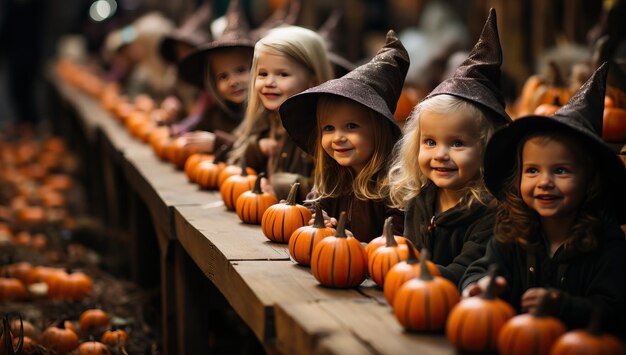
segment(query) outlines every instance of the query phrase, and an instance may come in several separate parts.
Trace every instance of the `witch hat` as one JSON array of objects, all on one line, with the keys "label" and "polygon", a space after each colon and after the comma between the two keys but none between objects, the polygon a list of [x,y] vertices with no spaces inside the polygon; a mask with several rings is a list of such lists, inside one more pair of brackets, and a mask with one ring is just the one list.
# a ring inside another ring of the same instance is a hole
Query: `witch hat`
[{"label": "witch hat", "polygon": [[523,142],[525,138],[532,134],[539,133],[563,132],[580,142],[580,146],[585,147],[597,163],[603,179],[602,185],[608,191],[607,196],[610,207],[616,212],[616,216],[620,225],[626,223],[626,183],[626,167],[613,150],[601,139],[606,81],[609,65],[604,62],[569,101],[552,116],[540,116],[532,115],[519,118],[495,133],[487,145],[484,160],[484,180],[487,188],[498,199],[504,199],[504,186],[506,182],[514,172],[518,151],[517,145]]},{"label": "witch hat", "polygon": [[231,0],[226,13],[227,24],[221,36],[217,39],[211,42],[202,45],[195,51],[179,62],[178,67],[178,74],[180,78],[200,88],[204,88],[207,75],[207,66],[208,58],[213,51],[226,48],[240,48],[249,49],[251,58],[252,58],[254,46],[255,42],[250,37],[250,29],[239,0]]},{"label": "witch hat", "polygon": [[341,10],[334,10],[329,16],[322,26],[319,28],[318,33],[324,40],[328,53],[328,57],[333,67],[336,78],[343,76],[355,68],[357,66],[345,58],[344,53],[346,47],[345,38],[345,32],[343,32],[342,23],[343,23],[344,15]]},{"label": "witch hat", "polygon": [[289,98],[280,106],[279,111],[283,125],[296,144],[302,149],[312,154],[314,152],[316,136],[313,132],[317,131],[317,102],[320,96],[329,94],[343,97],[356,102],[378,113],[391,124],[393,132],[396,138],[400,137],[401,131],[396,122],[393,115],[401,92],[409,65],[408,53],[392,29],[387,34],[386,43],[378,52],[371,61],[356,68],[341,78],[331,80]]},{"label": "witch hat", "polygon": [[489,110],[499,122],[506,123],[512,121],[505,111],[505,102],[501,87],[501,75],[502,53],[497,26],[497,21],[495,9],[491,8],[479,39],[470,53],[468,58],[458,67],[452,77],[443,81],[424,98],[424,101],[434,96],[444,94],[452,95],[469,101]]},{"label": "witch hat", "polygon": [[167,61],[171,63],[177,63],[179,59],[176,53],[175,45],[181,42],[187,44],[195,49],[202,44],[208,42],[212,39],[210,27],[212,19],[212,10],[210,2],[206,2],[184,21],[182,25],[164,38],[161,43],[159,49],[162,57]]},{"label": "witch hat", "polygon": [[283,25],[296,25],[301,13],[302,3],[301,5],[301,0],[289,0],[273,12],[264,22],[251,32],[251,38],[257,41],[266,35],[270,30]]}]

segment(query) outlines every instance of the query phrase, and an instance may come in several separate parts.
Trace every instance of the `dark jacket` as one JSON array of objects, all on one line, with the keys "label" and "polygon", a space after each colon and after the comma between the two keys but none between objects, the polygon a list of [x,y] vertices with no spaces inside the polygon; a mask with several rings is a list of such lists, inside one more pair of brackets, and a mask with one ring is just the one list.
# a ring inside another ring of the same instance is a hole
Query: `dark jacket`
[{"label": "dark jacket", "polygon": [[473,203],[469,208],[459,204],[441,214],[435,214],[438,187],[431,183],[427,183],[423,190],[410,203],[405,212],[405,218],[404,235],[412,241],[418,249],[425,247],[430,251],[432,260],[437,266],[442,275],[457,285],[469,265],[484,255],[486,245],[492,236],[495,219],[496,205],[492,197],[485,197],[489,205],[484,205],[478,202]]},{"label": "dark jacket", "polygon": [[237,109],[231,113],[226,112],[220,105],[215,104],[208,108],[201,116],[199,122],[192,127],[192,130],[201,130],[215,133],[216,139],[214,146],[214,150],[216,151],[223,145],[231,146],[235,142],[236,138],[232,133],[239,125],[243,118],[243,111],[244,105],[232,106],[233,110]]},{"label": "dark jacket", "polygon": [[[461,282],[462,289],[486,275],[489,265],[498,264],[498,274],[507,279],[507,288],[500,296],[511,304],[517,311],[521,311],[521,297],[527,289],[538,287],[560,289],[560,306],[555,315],[572,328],[586,327],[593,307],[602,305],[611,312],[613,321],[623,319],[625,308],[626,286],[626,243],[623,232],[616,223],[605,225],[605,235],[601,238],[599,246],[593,251],[585,254],[561,246],[550,258],[547,251],[549,247],[542,236],[537,241],[524,247],[517,243],[501,243],[494,239],[488,244],[485,256],[472,264],[467,270]],[[610,329],[618,323],[610,325]]]},{"label": "dark jacket", "polygon": [[358,240],[367,243],[373,239],[382,235],[385,219],[391,216],[393,217],[394,235],[403,235],[402,230],[404,222],[404,217],[402,211],[393,208],[387,207],[382,200],[361,200],[355,199],[353,195],[345,195],[338,198],[325,198],[320,200],[321,207],[330,216],[338,219],[341,212],[344,211],[347,213],[347,222],[346,229],[350,230]]}]

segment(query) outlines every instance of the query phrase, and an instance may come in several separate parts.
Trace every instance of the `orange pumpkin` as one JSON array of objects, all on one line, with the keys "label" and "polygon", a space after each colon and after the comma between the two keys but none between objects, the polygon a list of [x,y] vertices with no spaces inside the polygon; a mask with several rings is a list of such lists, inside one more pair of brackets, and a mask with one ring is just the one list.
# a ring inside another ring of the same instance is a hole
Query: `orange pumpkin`
[{"label": "orange pumpkin", "polygon": [[490,269],[489,274],[491,280],[485,292],[480,296],[465,298],[451,311],[446,326],[446,330],[447,336],[450,341],[459,351],[474,352],[493,352],[497,350],[497,340],[501,329],[506,321],[515,315],[515,311],[509,304],[502,300],[497,298],[494,293],[496,274],[496,268],[494,264]]},{"label": "orange pumpkin", "polygon": [[307,226],[303,226],[295,230],[289,240],[288,249],[291,256],[299,264],[308,266],[310,265],[312,252],[314,248],[319,242],[323,238],[334,235],[337,231],[331,227],[326,227],[322,209],[320,203],[315,203],[315,213],[313,225]]},{"label": "orange pumpkin", "polygon": [[79,330],[82,332],[89,332],[96,331],[101,329],[110,327],[110,318],[107,313],[100,309],[89,309],[82,313],[79,319]]},{"label": "orange pumpkin", "polygon": [[501,354],[523,355],[530,354],[549,354],[550,350],[557,339],[566,332],[566,327],[560,320],[554,317],[550,316],[550,309],[558,295],[556,292],[549,292],[544,298],[538,308],[532,313],[518,315],[512,318],[505,323],[500,332],[498,339],[498,348]]},{"label": "orange pumpkin", "polygon": [[52,326],[44,330],[40,339],[40,343],[50,351],[53,351],[59,354],[63,354],[71,352],[79,346],[79,338],[75,332],[65,327],[65,321],[61,321],[58,326]]},{"label": "orange pumpkin", "polygon": [[227,209],[234,211],[237,200],[241,194],[252,189],[257,179],[257,175],[249,175],[244,162],[240,169],[240,174],[228,177],[220,186],[220,192],[224,203]]},{"label": "orange pumpkin", "polygon": [[215,159],[213,155],[209,154],[196,153],[189,156],[185,163],[184,170],[189,182],[195,182],[195,170],[199,163],[203,161],[211,160]]},{"label": "orange pumpkin", "polygon": [[236,200],[236,207],[235,209],[238,216],[244,223],[253,224],[261,224],[262,217],[265,211],[272,205],[278,203],[278,201],[274,195],[262,191],[260,186],[261,181],[265,174],[261,173],[257,177],[252,190],[243,192]]},{"label": "orange pumpkin", "polygon": [[603,139],[609,142],[622,142],[626,141],[626,109],[614,107],[605,107],[603,115],[603,130],[602,135]]},{"label": "orange pumpkin", "polygon": [[26,288],[23,283],[19,279],[13,278],[6,276],[0,276],[0,301],[20,301],[28,299],[28,293]]},{"label": "orange pumpkin", "polygon": [[0,273],[7,276],[21,280],[23,283],[27,283],[29,273],[31,272],[33,268],[32,264],[25,262],[20,262],[8,265],[0,268]]},{"label": "orange pumpkin", "polygon": [[77,351],[77,355],[102,355],[111,354],[110,350],[105,344],[95,341],[87,341],[89,342],[84,342],[80,344]]},{"label": "orange pumpkin", "polygon": [[375,283],[381,287],[383,287],[385,278],[388,272],[395,264],[408,258],[408,244],[398,244],[394,239],[392,221],[393,217],[388,217],[385,221],[383,229],[383,236],[386,241],[386,245],[378,248],[368,255],[368,269],[370,276]]},{"label": "orange pumpkin", "polygon": [[[221,188],[223,182],[231,176],[235,175],[239,175],[242,173],[241,166],[246,166],[245,162],[243,162],[239,165],[228,165],[221,169],[220,174],[219,172],[218,179],[217,188]],[[248,175],[256,175],[256,171],[250,167],[246,167]]]},{"label": "orange pumpkin", "polygon": [[345,226],[347,217],[345,212],[341,212],[337,226],[335,235],[324,238],[314,247],[311,259],[311,270],[313,275],[322,285],[333,288],[353,288],[358,286],[365,280],[367,273],[367,255],[364,248],[361,244],[358,239],[346,235]]},{"label": "orange pumpkin", "polygon": [[518,117],[530,114],[534,112],[536,108],[542,104],[552,104],[556,96],[562,104],[566,102],[572,97],[573,93],[567,86],[562,78],[560,70],[555,62],[549,62],[545,72],[541,75],[535,75],[530,77],[525,83],[518,101],[516,104],[517,108],[516,111]]},{"label": "orange pumpkin", "polygon": [[460,295],[455,285],[451,282],[443,277],[431,275],[427,265],[428,251],[423,248],[421,260],[421,272],[419,278],[414,278],[404,283],[398,290],[393,302],[393,306],[396,317],[401,324],[408,330],[421,331],[433,331],[443,329],[448,315],[453,308],[459,301]]},{"label": "orange pumpkin", "polygon": [[[389,271],[386,276],[384,286],[384,295],[390,305],[392,305],[397,291],[404,283],[411,279],[419,277],[421,274],[421,264],[414,247],[412,245],[409,240],[410,247],[408,249],[408,258],[404,261],[395,264]],[[429,272],[433,276],[440,276],[440,273],[436,265],[430,261],[426,261]]]},{"label": "orange pumpkin", "polygon": [[[368,260],[371,256],[378,248],[386,246],[387,240],[384,235],[377,237],[372,240],[368,243],[366,247],[366,251],[368,255]],[[401,236],[394,236],[395,242],[400,245],[406,245],[410,242],[405,238]],[[415,251],[419,259],[419,251],[415,250]],[[411,243],[411,247],[413,247]]]},{"label": "orange pumpkin", "polygon": [[553,102],[549,104],[542,104],[537,107],[534,111],[534,115],[545,116],[550,116],[557,112],[561,107],[562,105],[560,101],[559,96],[555,96]]},{"label": "orange pumpkin", "polygon": [[20,315],[20,319],[15,319],[10,322],[10,329],[13,334],[17,334],[23,330],[24,335],[32,338],[37,338],[39,335],[39,331],[30,321],[23,320]]},{"label": "orange pumpkin", "polygon": [[128,342],[129,336],[127,332],[121,329],[111,329],[104,332],[101,339],[102,343],[107,344],[113,347],[124,346]]},{"label": "orange pumpkin", "polygon": [[193,180],[203,189],[213,190],[218,189],[219,176],[222,170],[226,167],[225,163],[206,160],[197,164],[194,172],[193,173],[194,177]]},{"label": "orange pumpkin", "polygon": [[296,196],[300,183],[294,183],[291,187],[287,200],[283,203],[274,204],[267,209],[263,215],[261,224],[264,235],[272,241],[280,243],[288,243],[290,238],[295,230],[303,226],[307,225],[312,216],[311,212],[305,207],[296,203]]},{"label": "orange pumpkin", "polygon": [[93,282],[91,278],[82,272],[75,272],[71,273],[63,272],[64,273],[59,272],[53,276],[49,284],[49,297],[55,299],[72,300],[76,301],[84,298],[92,292],[93,286]]},{"label": "orange pumpkin", "polygon": [[557,339],[552,348],[550,354],[553,355],[584,355],[621,354],[626,354],[626,347],[619,339],[607,333],[603,332],[601,324],[601,320],[604,315],[600,308],[596,308],[593,312],[587,329],[580,329],[567,332]]}]

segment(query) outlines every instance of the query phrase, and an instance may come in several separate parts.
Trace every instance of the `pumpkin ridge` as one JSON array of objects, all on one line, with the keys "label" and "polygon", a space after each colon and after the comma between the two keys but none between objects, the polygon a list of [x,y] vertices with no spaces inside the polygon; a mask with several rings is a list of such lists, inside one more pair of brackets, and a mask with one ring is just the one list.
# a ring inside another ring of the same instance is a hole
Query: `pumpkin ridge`
[{"label": "pumpkin ridge", "polygon": [[535,330],[537,329],[533,329],[533,337],[535,341],[534,342],[534,349],[533,349],[535,354],[539,354],[540,352],[540,343],[541,337],[540,333]]},{"label": "pumpkin ridge", "polygon": [[463,330],[463,325],[465,322],[466,315],[464,311],[459,317],[458,324],[456,331],[456,337],[460,346],[458,347],[465,349],[464,342],[462,330]]},{"label": "pumpkin ridge", "polygon": [[[260,210],[260,205],[259,207],[260,201],[261,200],[257,197],[259,196],[255,196],[254,202],[255,204],[255,222],[259,220],[260,218],[259,214]],[[260,181],[260,177],[258,180]],[[255,184],[256,186],[256,181]]]},{"label": "pumpkin ridge", "polygon": [[331,284],[334,288],[335,286],[335,280],[334,276],[335,272],[335,256],[337,247],[337,243],[335,243],[332,253],[331,264]]},{"label": "pumpkin ridge", "polygon": [[352,286],[351,273],[351,257],[352,259],[351,251],[351,247],[348,242],[347,244],[346,242],[347,251],[348,255],[347,256],[348,261],[347,266],[346,285],[343,287]]},{"label": "pumpkin ridge", "polygon": [[309,252],[308,250],[309,255],[312,255],[313,247],[314,247],[314,243],[317,231],[317,229],[316,229],[312,232],[309,248]]},{"label": "pumpkin ridge", "polygon": [[[404,323],[406,323],[411,320],[410,316],[411,312],[413,298],[408,296],[407,301],[407,305],[404,317]],[[415,326],[413,323],[413,327]],[[410,294],[408,295],[410,296]]]},{"label": "pumpkin ridge", "polygon": [[271,230],[270,228],[270,233],[273,241],[276,237],[275,236],[276,218],[275,215],[276,214],[278,213],[275,211],[270,211],[273,213],[267,217],[271,217],[272,223]]},{"label": "pumpkin ridge", "polygon": [[[493,334],[493,317],[490,317],[488,313],[487,315],[485,312],[487,325],[487,330],[486,334]],[[491,348],[491,349],[495,348],[492,346],[495,345],[491,342],[495,342],[494,337],[487,337],[485,346],[482,350],[482,351],[486,351],[486,350]]]},{"label": "pumpkin ridge", "polygon": [[424,304],[429,305],[429,306],[424,307],[425,309],[424,315],[424,319],[426,327],[427,330],[431,330],[431,314],[430,310],[431,306],[430,301],[430,290],[429,288],[425,288],[425,290],[424,294],[425,300]]},{"label": "pumpkin ridge", "polygon": [[284,241],[285,228],[286,214],[287,209],[283,207],[282,211],[281,228],[281,241]]}]

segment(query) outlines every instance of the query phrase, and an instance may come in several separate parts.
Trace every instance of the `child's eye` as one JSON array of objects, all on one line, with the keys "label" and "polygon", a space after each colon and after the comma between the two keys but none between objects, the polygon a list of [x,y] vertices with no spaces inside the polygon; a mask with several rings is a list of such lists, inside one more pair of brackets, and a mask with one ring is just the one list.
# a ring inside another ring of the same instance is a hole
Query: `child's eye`
[{"label": "child's eye", "polygon": [[527,168],[526,168],[524,172],[528,174],[534,174],[538,173],[538,169],[537,169],[533,167],[529,167]]},{"label": "child's eye", "polygon": [[436,144],[436,142],[432,139],[425,139],[424,142],[425,145],[430,146],[435,146]]},{"label": "child's eye", "polygon": [[222,81],[227,79],[228,75],[224,73],[220,73],[222,74],[218,74],[217,79],[218,81]]},{"label": "child's eye", "polygon": [[290,76],[290,74],[286,72],[281,72],[279,75],[282,77],[286,77]]},{"label": "child's eye", "polygon": [[259,71],[257,75],[257,76],[261,77],[265,77],[267,76],[267,72]]},{"label": "child's eye", "polygon": [[464,145],[464,143],[463,142],[459,140],[456,140],[452,142],[451,146],[454,147],[463,147]]},{"label": "child's eye", "polygon": [[335,128],[331,125],[326,125],[322,127],[322,131],[327,132],[332,132],[334,129]]},{"label": "child's eye", "polygon": [[569,172],[570,171],[566,168],[562,167],[558,167],[554,169],[554,172],[557,174],[565,174]]},{"label": "child's eye", "polygon": [[241,67],[237,67],[235,71],[237,72],[235,73],[243,73],[247,71],[247,68],[244,66],[239,66]]},{"label": "child's eye", "polygon": [[355,129],[359,128],[359,125],[355,123],[350,123],[346,124],[346,126],[348,129]]}]

